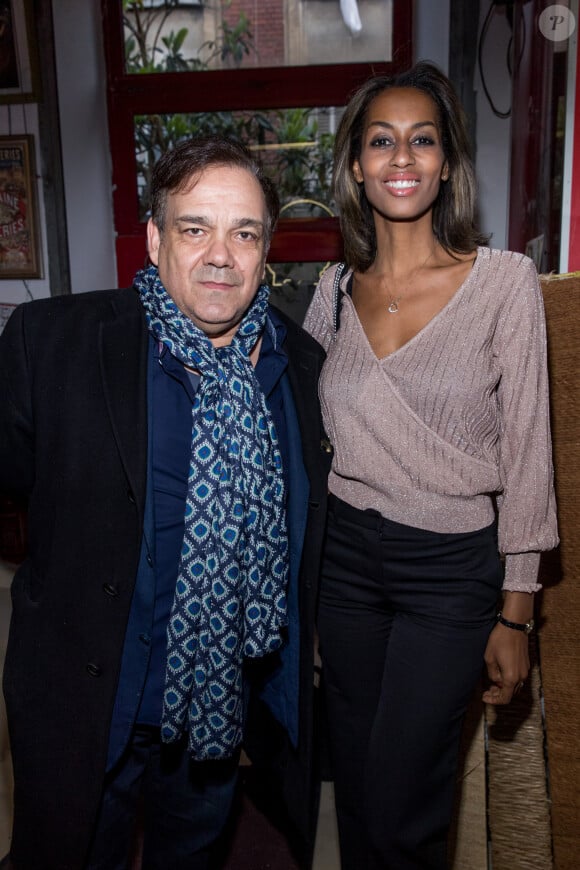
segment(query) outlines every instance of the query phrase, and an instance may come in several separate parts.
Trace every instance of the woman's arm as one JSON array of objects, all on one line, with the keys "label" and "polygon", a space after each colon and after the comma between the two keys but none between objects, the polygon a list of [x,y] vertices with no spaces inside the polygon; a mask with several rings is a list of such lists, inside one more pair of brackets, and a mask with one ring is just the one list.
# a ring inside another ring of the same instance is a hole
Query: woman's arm
[{"label": "woman's arm", "polygon": [[[505,555],[504,599],[501,613],[506,621],[520,625],[529,623],[534,613],[534,592],[540,588],[537,581],[540,553],[558,544],[550,430],[546,336],[542,296],[536,271],[530,259],[521,258],[514,273],[505,277],[512,282],[506,304],[500,314],[493,350],[498,359],[501,375],[498,395],[501,420],[500,469],[503,491],[498,500],[499,523],[498,534],[500,551]],[[490,636],[485,654],[486,667],[491,686],[483,695],[483,701],[493,704],[507,704],[529,673],[528,634],[498,622]]]}]

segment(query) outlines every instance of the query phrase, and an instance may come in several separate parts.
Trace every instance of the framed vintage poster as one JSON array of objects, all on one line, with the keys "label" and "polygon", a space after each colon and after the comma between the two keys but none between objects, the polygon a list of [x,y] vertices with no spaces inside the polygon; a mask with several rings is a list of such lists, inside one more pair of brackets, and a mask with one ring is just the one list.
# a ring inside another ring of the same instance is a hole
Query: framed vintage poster
[{"label": "framed vintage poster", "polygon": [[31,0],[0,0],[0,103],[18,103],[38,101],[40,96],[40,85],[38,51],[33,17]]},{"label": "framed vintage poster", "polygon": [[0,279],[29,278],[41,278],[41,268],[39,248],[37,201],[36,192],[36,177],[34,167],[34,138],[30,135],[0,137]]}]

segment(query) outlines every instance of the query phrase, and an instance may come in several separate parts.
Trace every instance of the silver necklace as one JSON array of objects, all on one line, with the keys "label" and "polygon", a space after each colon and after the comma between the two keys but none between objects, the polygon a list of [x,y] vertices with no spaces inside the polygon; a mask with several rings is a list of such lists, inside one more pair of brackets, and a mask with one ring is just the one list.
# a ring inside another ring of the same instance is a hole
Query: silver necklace
[{"label": "silver necklace", "polygon": [[[389,296],[387,310],[389,314],[396,314],[399,310],[399,303],[403,297],[404,294],[400,294],[396,297]],[[411,274],[407,282],[407,290],[412,280],[425,265],[433,254],[433,249],[427,257]]]}]

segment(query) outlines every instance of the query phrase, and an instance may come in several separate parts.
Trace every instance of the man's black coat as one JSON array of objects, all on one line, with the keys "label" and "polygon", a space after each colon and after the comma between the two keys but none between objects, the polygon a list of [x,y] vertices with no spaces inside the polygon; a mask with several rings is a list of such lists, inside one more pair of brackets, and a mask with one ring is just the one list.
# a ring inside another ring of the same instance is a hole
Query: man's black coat
[{"label": "man's black coat", "polygon": [[[0,488],[29,495],[29,553],[14,579],[12,590],[13,609],[4,674],[4,685],[15,777],[15,816],[11,856],[16,870],[81,870],[88,847],[103,784],[110,722],[140,549],[146,486],[147,417],[146,386],[148,333],[136,291],[116,290],[42,300],[18,308],[0,337]],[[292,822],[308,855],[312,845],[316,787],[313,769],[313,675],[314,615],[326,501],[326,457],[323,450],[317,384],[324,353],[312,339],[287,320],[288,371],[301,430],[304,463],[310,482],[310,499],[300,582],[301,649],[300,741],[295,750],[263,706],[253,704],[247,744],[261,750],[260,764],[273,771],[272,778],[281,790]]]}]

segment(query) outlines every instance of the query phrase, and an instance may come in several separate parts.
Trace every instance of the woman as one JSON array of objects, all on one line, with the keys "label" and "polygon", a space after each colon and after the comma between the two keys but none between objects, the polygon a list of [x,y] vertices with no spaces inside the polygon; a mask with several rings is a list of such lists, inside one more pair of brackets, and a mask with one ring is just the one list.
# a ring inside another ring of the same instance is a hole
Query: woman
[{"label": "woman", "polygon": [[343,870],[444,868],[462,718],[485,661],[490,683],[482,698],[490,704],[507,704],[529,674],[528,644],[540,552],[557,545],[549,424],[544,315],[537,275],[531,261],[519,254],[488,249],[474,222],[474,178],[463,114],[449,81],[436,67],[424,62],[395,78],[378,77],[366,83],[349,102],[336,136],[334,182],[345,246],[345,264],[331,268],[322,277],[304,325],[327,351],[320,387],[325,424],[335,451],[330,479],[331,505],[318,620],[328,711]]}]

